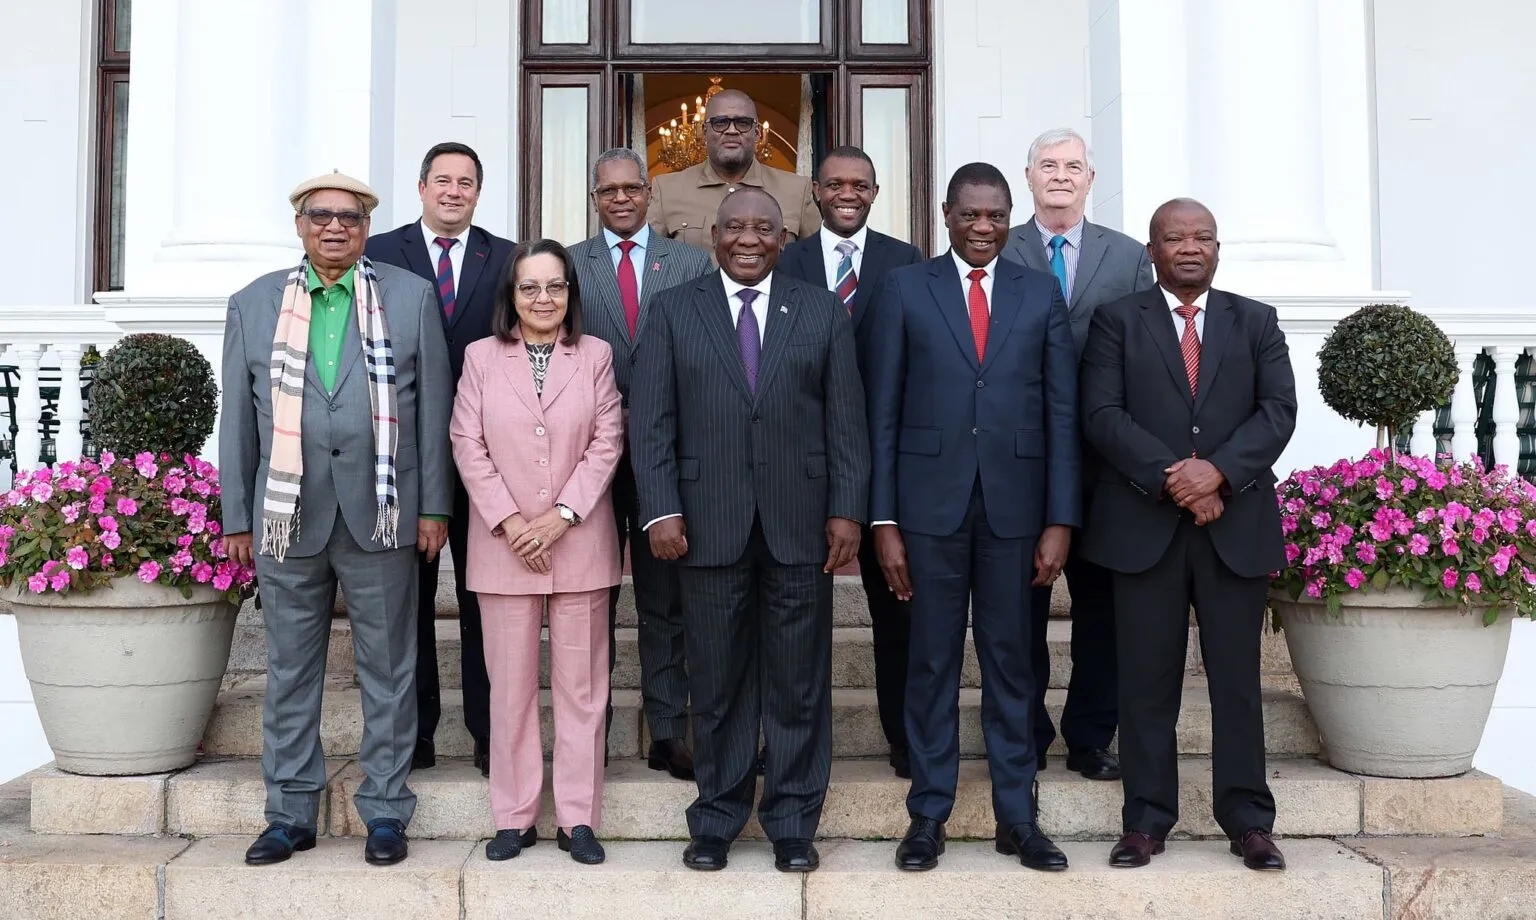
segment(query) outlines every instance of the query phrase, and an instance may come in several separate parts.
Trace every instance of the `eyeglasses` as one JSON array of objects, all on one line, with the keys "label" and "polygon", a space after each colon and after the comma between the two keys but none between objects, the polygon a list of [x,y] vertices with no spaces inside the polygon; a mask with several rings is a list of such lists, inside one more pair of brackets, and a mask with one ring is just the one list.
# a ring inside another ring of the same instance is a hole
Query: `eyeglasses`
[{"label": "eyeglasses", "polygon": [[626,198],[635,199],[639,197],[650,187],[646,184],[625,184],[616,186],[605,186],[594,189],[594,194],[602,201],[614,201],[622,191]]},{"label": "eyeglasses", "polygon": [[334,220],[339,220],[343,228],[351,229],[358,227],[365,218],[365,215],[357,211],[333,211],[328,209],[312,208],[302,212],[314,227],[326,227]]},{"label": "eyeglasses", "polygon": [[755,117],[740,116],[736,117],[726,116],[714,116],[706,119],[706,123],[716,134],[724,134],[728,128],[734,126],[738,132],[744,134],[754,129],[758,122]]},{"label": "eyeglasses", "polygon": [[527,300],[536,300],[541,292],[547,294],[551,300],[556,300],[565,296],[569,289],[569,284],[564,281],[553,281],[544,286],[531,282],[520,283],[515,288],[519,296]]}]

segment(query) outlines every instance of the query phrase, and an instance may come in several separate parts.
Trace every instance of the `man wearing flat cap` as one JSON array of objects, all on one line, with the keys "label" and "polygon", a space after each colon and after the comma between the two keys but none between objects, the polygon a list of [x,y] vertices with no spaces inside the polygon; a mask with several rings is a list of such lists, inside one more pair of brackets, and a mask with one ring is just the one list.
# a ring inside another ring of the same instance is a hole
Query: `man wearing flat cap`
[{"label": "man wearing flat cap", "polygon": [[448,427],[453,395],[447,351],[433,287],[409,271],[371,262],[363,253],[377,196],[359,180],[335,172],[299,184],[290,197],[305,256],[296,268],[263,275],[229,299],[224,343],[220,462],[224,533],[231,558],[255,565],[269,640],[262,762],[268,827],[246,852],[248,864],[277,863],[313,846],[327,777],[320,741],[321,695],[336,583],[347,595],[364,721],[360,760],[365,777],[354,796],[357,810],[369,829],[364,858],[381,866],[401,861],[407,854],[405,830],[416,802],[406,782],[418,732],[414,689],[418,612],[416,551],[435,557],[444,544],[452,497]]}]

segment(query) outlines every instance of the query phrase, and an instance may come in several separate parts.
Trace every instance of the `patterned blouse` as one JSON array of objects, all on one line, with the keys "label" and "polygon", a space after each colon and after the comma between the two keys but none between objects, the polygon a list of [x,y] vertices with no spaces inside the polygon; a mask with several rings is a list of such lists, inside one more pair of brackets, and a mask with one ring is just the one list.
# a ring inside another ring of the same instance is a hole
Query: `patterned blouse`
[{"label": "patterned blouse", "polygon": [[529,359],[532,366],[535,385],[537,393],[541,396],[543,387],[547,374],[550,360],[554,351],[555,343],[538,344],[528,343],[526,347]]}]

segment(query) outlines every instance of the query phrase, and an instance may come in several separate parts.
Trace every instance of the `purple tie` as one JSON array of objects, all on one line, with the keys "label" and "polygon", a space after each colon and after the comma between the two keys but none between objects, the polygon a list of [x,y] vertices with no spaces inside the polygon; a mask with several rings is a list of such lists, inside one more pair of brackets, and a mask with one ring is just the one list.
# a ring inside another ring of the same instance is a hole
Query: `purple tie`
[{"label": "purple tie", "polygon": [[752,305],[761,292],[749,288],[741,290],[738,295],[742,304],[737,319],[738,340],[749,390],[755,394],[759,366],[760,350],[759,326]]}]

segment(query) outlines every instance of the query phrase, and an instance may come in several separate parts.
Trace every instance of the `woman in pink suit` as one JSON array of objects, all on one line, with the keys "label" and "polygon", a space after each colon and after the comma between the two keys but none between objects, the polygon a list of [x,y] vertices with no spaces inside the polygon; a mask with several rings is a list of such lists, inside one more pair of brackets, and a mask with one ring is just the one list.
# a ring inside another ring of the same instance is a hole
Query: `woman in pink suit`
[{"label": "woman in pink suit", "polygon": [[553,778],[558,845],[580,863],[595,864],[606,858],[594,832],[600,821],[609,666],[608,596],[622,572],[609,490],[622,449],[623,423],[609,345],[594,337],[583,337],[578,286],[571,259],[559,242],[541,240],[519,246],[501,283],[490,337],[468,346],[451,425],[455,461],[470,499],[467,584],[480,598],[492,695],[490,798],[498,834],[485,848],[489,860],[511,859],[535,842],[543,775],[538,689],[541,620],[548,607],[555,731]]}]

